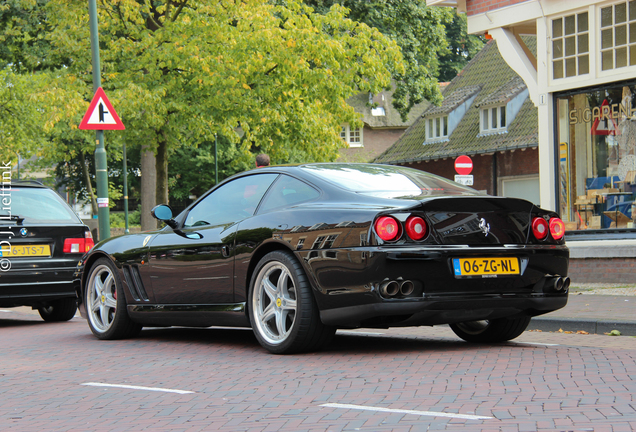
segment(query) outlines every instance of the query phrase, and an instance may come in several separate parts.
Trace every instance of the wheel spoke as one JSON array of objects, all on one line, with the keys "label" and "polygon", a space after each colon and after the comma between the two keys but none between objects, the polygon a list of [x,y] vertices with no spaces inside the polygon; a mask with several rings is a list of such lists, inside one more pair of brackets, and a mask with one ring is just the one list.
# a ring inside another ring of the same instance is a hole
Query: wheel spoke
[{"label": "wheel spoke", "polygon": [[264,278],[262,284],[262,292],[266,294],[273,304],[276,300],[276,299],[278,292],[278,287],[273,284],[272,283],[269,279],[270,278]]},{"label": "wheel spoke", "polygon": [[263,324],[267,324],[275,315],[276,314],[276,310],[275,303],[271,302],[265,309],[260,312],[260,319]]},{"label": "wheel spoke", "polygon": [[287,333],[285,323],[286,325],[286,318],[287,314],[283,311],[281,310],[277,310],[276,313],[276,328],[278,332],[278,337],[283,338],[286,334]]},{"label": "wheel spoke", "polygon": [[116,309],[117,306],[116,301],[112,295],[106,295],[104,305],[110,308],[115,309]]}]

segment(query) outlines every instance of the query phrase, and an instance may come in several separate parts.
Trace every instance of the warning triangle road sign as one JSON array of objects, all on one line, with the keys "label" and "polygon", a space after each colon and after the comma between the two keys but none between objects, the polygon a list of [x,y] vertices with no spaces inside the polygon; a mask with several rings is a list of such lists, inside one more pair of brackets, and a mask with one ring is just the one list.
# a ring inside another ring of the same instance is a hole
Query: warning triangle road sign
[{"label": "warning triangle road sign", "polygon": [[591,135],[618,135],[619,133],[616,121],[614,119],[611,115],[612,114],[610,110],[608,102],[606,98],[601,105],[600,112],[600,116],[596,117],[591,128]]},{"label": "warning triangle road sign", "polygon": [[87,111],[82,120],[79,126],[79,129],[88,130],[124,130],[125,127],[105,94],[104,90],[100,87],[96,91]]}]

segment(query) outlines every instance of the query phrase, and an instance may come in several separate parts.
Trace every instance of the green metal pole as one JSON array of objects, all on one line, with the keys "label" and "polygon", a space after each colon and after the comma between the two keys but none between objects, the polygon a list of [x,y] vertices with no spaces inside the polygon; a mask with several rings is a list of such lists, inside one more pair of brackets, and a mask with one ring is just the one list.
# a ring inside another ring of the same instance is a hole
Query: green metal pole
[{"label": "green metal pole", "polygon": [[127,162],[126,149],[126,145],[127,144],[123,143],[123,151],[122,149],[123,157],[123,180],[124,186],[123,184],[124,205],[125,227],[125,233],[127,234],[130,232],[129,229],[128,196],[127,177]]},{"label": "green metal pole", "polygon": [[[110,237],[110,226],[109,217],[108,194],[107,157],[104,142],[104,135],[103,130],[96,130],[96,148],[95,153],[96,175],[97,186],[98,208],[99,239],[100,241]],[[92,62],[93,89],[95,93],[101,85],[101,75],[99,49],[99,44],[96,0],[89,0],[89,18]]]}]

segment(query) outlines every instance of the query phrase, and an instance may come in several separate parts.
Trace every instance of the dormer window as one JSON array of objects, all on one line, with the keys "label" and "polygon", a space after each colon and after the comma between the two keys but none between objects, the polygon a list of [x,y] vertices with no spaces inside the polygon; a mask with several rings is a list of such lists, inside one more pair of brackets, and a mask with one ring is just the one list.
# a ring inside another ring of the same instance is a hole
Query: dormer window
[{"label": "dormer window", "polygon": [[426,133],[427,141],[431,141],[448,138],[448,115],[443,116],[427,118],[426,129]]},{"label": "dormer window", "polygon": [[482,133],[487,133],[501,131],[506,130],[507,125],[506,122],[506,107],[504,104],[503,106],[489,107],[481,109],[481,125],[480,129]]},{"label": "dormer window", "polygon": [[341,127],[340,137],[351,147],[363,147],[362,134],[362,128],[352,128],[351,129],[349,125],[345,125]]}]

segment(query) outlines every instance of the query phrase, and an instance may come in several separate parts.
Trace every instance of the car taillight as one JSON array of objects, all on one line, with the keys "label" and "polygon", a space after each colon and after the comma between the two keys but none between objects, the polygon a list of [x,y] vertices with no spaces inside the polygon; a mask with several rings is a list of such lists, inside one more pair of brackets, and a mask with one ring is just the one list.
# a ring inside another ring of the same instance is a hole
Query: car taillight
[{"label": "car taillight", "polygon": [[549,229],[552,236],[555,240],[560,240],[564,236],[565,232],[565,223],[559,218],[555,217],[550,219],[549,224]]},{"label": "car taillight", "polygon": [[68,238],[64,240],[63,253],[84,253],[89,252],[94,245],[94,242],[90,231],[85,231],[85,238]]},{"label": "car taillight", "polygon": [[419,241],[426,237],[427,233],[427,226],[425,221],[420,217],[414,216],[410,216],[407,220],[405,226],[406,232],[409,237],[413,240]]},{"label": "car taillight", "polygon": [[532,230],[534,235],[538,240],[542,240],[546,238],[548,234],[549,230],[548,223],[543,218],[539,217],[535,217],[532,222]]},{"label": "car taillight", "polygon": [[387,241],[391,241],[399,238],[400,232],[400,224],[395,218],[387,216],[383,216],[378,219],[375,224],[375,230],[377,234],[382,240]]}]

